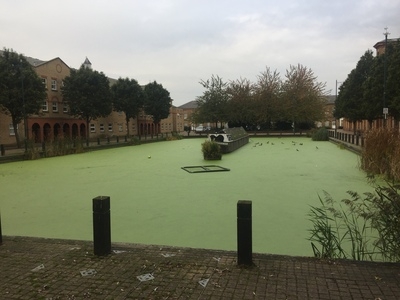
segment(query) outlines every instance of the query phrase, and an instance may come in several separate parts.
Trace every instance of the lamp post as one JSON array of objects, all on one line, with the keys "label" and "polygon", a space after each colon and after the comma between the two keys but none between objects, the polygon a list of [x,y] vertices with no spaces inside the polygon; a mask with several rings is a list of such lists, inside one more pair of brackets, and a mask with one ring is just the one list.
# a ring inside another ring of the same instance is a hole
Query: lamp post
[{"label": "lamp post", "polygon": [[386,89],[387,63],[387,37],[390,33],[386,30],[389,28],[385,27],[385,32],[383,33],[385,36],[385,43],[384,62],[384,75],[383,102],[383,115],[384,113],[383,127],[386,128],[386,120],[388,112],[388,108],[386,106]]},{"label": "lamp post", "polygon": [[[336,80],[335,93],[335,106],[336,108],[336,104],[338,93],[338,84],[340,83],[344,83],[342,82],[338,82],[340,81]],[[337,135],[337,128],[338,126],[336,116],[335,119],[335,139]]]},{"label": "lamp post", "polygon": [[22,107],[23,111],[24,129],[24,143],[25,151],[27,151],[28,130],[27,123],[26,110],[25,106],[24,89],[24,78],[22,64],[23,63],[21,59],[20,61],[20,65],[21,79],[21,93],[23,105]]}]

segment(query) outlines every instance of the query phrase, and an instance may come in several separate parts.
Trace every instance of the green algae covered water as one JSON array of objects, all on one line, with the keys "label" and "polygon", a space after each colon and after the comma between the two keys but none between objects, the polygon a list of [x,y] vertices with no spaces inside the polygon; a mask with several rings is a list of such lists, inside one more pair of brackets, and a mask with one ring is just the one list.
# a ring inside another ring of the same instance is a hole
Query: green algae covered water
[{"label": "green algae covered water", "polygon": [[[229,250],[236,250],[236,205],[238,200],[251,200],[253,207],[253,252],[306,256],[313,255],[308,239],[311,222],[306,218],[310,205],[319,206],[318,196],[327,190],[337,201],[347,197],[346,191],[351,190],[361,193],[374,190],[367,183],[365,174],[359,168],[359,159],[357,155],[328,142],[314,142],[307,138],[272,138],[251,138],[249,144],[232,153],[224,155],[221,161],[203,161],[200,145],[205,139],[190,139],[141,145],[31,161],[9,163],[0,165],[0,206],[3,235],[10,235],[92,240],[92,198],[99,196],[111,196],[112,241]],[[180,168],[186,166],[210,165],[215,164],[231,169],[229,172],[200,173],[190,174]]]}]

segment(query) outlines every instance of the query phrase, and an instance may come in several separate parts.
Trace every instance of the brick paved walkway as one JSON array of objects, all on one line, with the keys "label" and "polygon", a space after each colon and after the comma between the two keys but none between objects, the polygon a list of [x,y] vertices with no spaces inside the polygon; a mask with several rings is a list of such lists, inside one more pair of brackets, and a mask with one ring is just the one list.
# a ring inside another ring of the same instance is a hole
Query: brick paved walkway
[{"label": "brick paved walkway", "polygon": [[236,263],[236,252],[124,244],[112,244],[112,254],[106,257],[93,256],[93,242],[19,237],[3,237],[3,243],[0,247],[0,299],[191,299],[400,299],[400,264],[342,261],[329,262],[311,258],[293,257],[262,254],[253,255],[254,267],[248,268],[238,267]]}]

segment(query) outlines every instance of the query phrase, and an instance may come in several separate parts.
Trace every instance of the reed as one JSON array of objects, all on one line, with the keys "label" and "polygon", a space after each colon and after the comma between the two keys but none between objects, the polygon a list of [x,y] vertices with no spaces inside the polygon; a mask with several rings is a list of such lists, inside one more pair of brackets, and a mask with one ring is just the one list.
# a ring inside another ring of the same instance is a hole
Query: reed
[{"label": "reed", "polygon": [[361,168],[369,174],[378,175],[383,175],[386,179],[400,181],[400,136],[399,131],[392,129],[380,128],[368,131],[365,136],[366,142],[361,154]]}]

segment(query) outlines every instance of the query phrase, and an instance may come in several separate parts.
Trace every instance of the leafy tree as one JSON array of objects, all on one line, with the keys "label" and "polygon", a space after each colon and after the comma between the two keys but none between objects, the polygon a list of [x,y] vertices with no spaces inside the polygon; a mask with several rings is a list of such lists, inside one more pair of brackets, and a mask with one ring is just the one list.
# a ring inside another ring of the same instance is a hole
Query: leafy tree
[{"label": "leafy tree", "polygon": [[125,113],[127,130],[127,134],[129,137],[129,120],[137,117],[145,102],[145,94],[142,88],[135,79],[125,79],[119,78],[117,82],[111,87],[112,97],[114,110],[118,111],[122,111]]},{"label": "leafy tree", "polygon": [[254,88],[255,92],[254,99],[255,97],[255,109],[256,119],[258,124],[263,123],[270,123],[282,119],[282,108],[279,101],[280,99],[280,94],[282,83],[279,73],[276,70],[272,72],[268,66],[265,71],[260,74]]},{"label": "leafy tree", "polygon": [[195,116],[195,122],[205,122],[210,121],[215,123],[215,127],[218,127],[218,122],[222,123],[227,121],[227,106],[229,98],[229,94],[227,92],[227,83],[223,82],[221,77],[212,75],[211,79],[205,81],[201,79],[200,83],[206,90],[203,94],[196,99],[198,107]]},{"label": "leafy tree", "polygon": [[156,125],[156,134],[158,134],[158,126],[161,120],[167,118],[169,114],[172,100],[170,97],[170,93],[160,84],[155,81],[150,83],[145,86],[144,90],[146,97],[144,109],[145,109],[145,113],[152,116],[154,124]]},{"label": "leafy tree", "polygon": [[87,144],[89,137],[89,122],[100,117],[106,117],[112,112],[112,99],[108,80],[104,73],[92,70],[92,69],[81,66],[79,70],[71,70],[70,76],[66,77],[62,89],[63,96],[65,103],[69,106],[70,114],[85,120],[86,122],[86,130]]},{"label": "leafy tree", "polygon": [[384,69],[384,65],[383,56],[379,56],[374,58],[371,69],[368,76],[362,86],[363,92],[363,101],[361,105],[360,109],[363,113],[365,119],[368,121],[370,130],[372,127],[373,121],[382,116],[383,110],[383,103],[382,99],[383,91],[383,86],[382,81]]},{"label": "leafy tree", "polygon": [[324,107],[326,99],[325,96],[325,84],[323,83],[317,82],[317,78],[314,74],[312,70],[300,65],[294,66],[290,66],[290,69],[286,71],[286,80],[283,82],[282,87],[281,102],[282,106],[285,110],[283,114],[284,119],[293,121],[293,129],[295,132],[296,123],[303,122],[313,122],[317,120],[322,120],[324,115]]},{"label": "leafy tree", "polygon": [[384,55],[388,54],[387,69],[387,85],[386,83],[387,91],[387,106],[389,109],[389,114],[393,116],[397,122],[396,121],[397,126],[400,119],[400,86],[399,82],[400,78],[400,39],[395,43],[388,44],[388,48]]},{"label": "leafy tree", "polygon": [[254,90],[253,85],[249,80],[240,78],[242,79],[230,82],[227,88],[227,92],[229,96],[229,101],[227,107],[227,119],[231,122],[243,126],[246,124],[254,124],[256,121],[255,117],[254,100],[253,94]]},{"label": "leafy tree", "polygon": [[[18,124],[32,114],[38,114],[46,97],[46,90],[41,80],[24,56],[5,48],[2,55],[0,55],[0,109],[11,116],[12,122],[15,132],[15,136],[18,147],[21,147],[19,133],[17,129]],[[26,131],[25,133],[25,138],[28,138]]]},{"label": "leafy tree", "polygon": [[356,68],[352,70],[346,79],[340,87],[338,97],[336,101],[336,107],[335,118],[345,117],[354,123],[354,132],[356,129],[355,123],[366,118],[366,111],[362,109],[365,101],[363,87],[370,75],[374,62],[374,58],[371,50],[368,50],[360,59],[357,64]]}]

